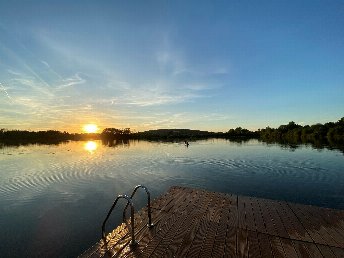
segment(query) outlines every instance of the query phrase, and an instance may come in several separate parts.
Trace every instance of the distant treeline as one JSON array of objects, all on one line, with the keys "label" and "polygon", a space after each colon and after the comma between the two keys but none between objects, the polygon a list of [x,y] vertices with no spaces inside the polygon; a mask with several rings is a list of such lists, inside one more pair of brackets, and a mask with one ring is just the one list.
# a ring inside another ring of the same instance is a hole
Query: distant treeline
[{"label": "distant treeline", "polygon": [[0,129],[0,142],[4,144],[13,145],[21,145],[38,143],[43,144],[56,144],[67,141],[72,140],[82,140],[99,139],[99,134],[71,134],[67,132],[62,132],[54,130],[43,131],[39,131],[35,132],[34,131],[18,130],[12,130]]},{"label": "distant treeline", "polygon": [[42,131],[35,132],[31,131],[10,130],[0,129],[0,142],[4,144],[25,144],[36,143],[53,144],[70,140],[81,140],[100,139],[104,142],[110,143],[115,140],[141,139],[145,140],[182,141],[186,140],[190,141],[199,139],[214,138],[223,138],[235,140],[245,140],[255,138],[265,142],[292,143],[292,144],[305,143],[339,145],[344,145],[344,117],[338,121],[321,124],[310,125],[301,126],[292,121],[286,125],[282,125],[277,128],[272,128],[268,127],[256,131],[252,131],[239,127],[231,129],[226,132],[211,132],[198,130],[184,129],[164,129],[152,130],[141,132],[131,132],[130,128],[121,129],[113,128],[106,128],[99,134],[71,134],[67,132],[62,132],[54,130]]},{"label": "distant treeline", "polygon": [[323,124],[318,123],[310,126],[308,125],[303,126],[299,125],[294,122],[290,122],[286,125],[282,125],[277,128],[272,128],[268,127],[264,129],[258,130],[259,138],[264,141],[270,142],[273,141],[280,142],[303,143],[308,143],[327,142],[331,144],[344,144],[344,117],[336,122],[330,122]]},{"label": "distant treeline", "polygon": [[122,129],[108,128],[104,129],[100,135],[101,139],[105,140],[126,139],[134,139],[153,140],[176,141],[193,140],[211,138],[257,138],[258,136],[257,132],[252,132],[246,129],[241,129],[243,128],[239,127],[235,129],[232,129],[225,133],[221,132],[213,132],[197,130],[185,129],[164,129],[150,130],[142,132],[136,132],[134,133],[130,131],[130,128]]}]

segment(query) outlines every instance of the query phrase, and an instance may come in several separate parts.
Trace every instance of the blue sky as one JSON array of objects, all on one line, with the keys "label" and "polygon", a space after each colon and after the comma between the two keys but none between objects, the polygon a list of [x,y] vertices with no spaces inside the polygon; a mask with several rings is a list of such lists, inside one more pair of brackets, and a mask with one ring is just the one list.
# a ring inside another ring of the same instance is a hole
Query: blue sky
[{"label": "blue sky", "polygon": [[54,129],[78,132],[85,123],[96,123],[100,127],[132,128],[139,131],[160,128],[188,128],[215,131],[224,131],[239,126],[251,129],[273,127],[293,121],[302,124],[336,121],[344,115],[344,1],[106,1],[3,1],[0,4],[0,128],[40,130]]}]

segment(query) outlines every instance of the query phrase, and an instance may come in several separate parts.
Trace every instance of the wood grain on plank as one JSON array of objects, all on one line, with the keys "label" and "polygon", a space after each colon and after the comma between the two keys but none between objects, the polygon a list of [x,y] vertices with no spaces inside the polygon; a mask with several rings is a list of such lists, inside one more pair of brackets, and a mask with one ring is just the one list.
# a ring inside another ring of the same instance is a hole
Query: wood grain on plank
[{"label": "wood grain on plank", "polygon": [[[209,201],[207,192],[203,191],[199,191],[196,200],[192,203],[190,212],[188,214],[186,219],[181,226],[177,229],[173,238],[171,242],[165,252],[164,256],[168,256],[172,257],[174,254],[178,249],[178,248],[181,244],[184,238],[189,232],[190,231],[193,224],[199,217],[203,215],[203,210],[207,208],[205,207]],[[197,209],[194,208],[197,207],[201,207]]]},{"label": "wood grain on plank", "polygon": [[241,197],[239,200],[244,201],[245,218],[246,226],[247,226],[246,228],[247,230],[251,230],[256,231],[256,226],[254,216],[253,208],[251,202],[251,198],[242,196]]},{"label": "wood grain on plank", "polygon": [[266,230],[268,234],[276,236],[278,235],[277,231],[275,227],[273,218],[271,218],[268,208],[264,199],[257,198],[257,201],[260,208]]},{"label": "wood grain on plank", "polygon": [[238,204],[237,208],[238,216],[238,227],[242,229],[247,229],[248,227],[246,220],[246,198],[241,196],[239,196],[238,199]]},{"label": "wood grain on plank", "polygon": [[263,257],[266,258],[271,258],[273,257],[273,253],[270,242],[269,237],[269,235],[264,233],[258,233],[258,237],[261,248],[261,252]]},{"label": "wood grain on plank", "polygon": [[332,247],[330,247],[331,251],[335,254],[337,258],[341,258],[344,257],[344,249],[340,248]]},{"label": "wood grain on plank", "polygon": [[305,242],[304,245],[307,246],[307,250],[311,258],[312,257],[323,257],[323,256],[316,244],[312,243]]},{"label": "wood grain on plank", "polygon": [[237,246],[236,251],[237,257],[248,257],[248,230],[242,229],[238,228],[240,229],[237,229]]},{"label": "wood grain on plank", "polygon": [[270,200],[262,199],[262,203],[264,203],[264,206],[266,210],[269,215],[271,223],[273,224],[274,228],[275,235],[280,237],[287,238],[289,237],[288,233],[285,228],[281,219],[275,207],[277,204],[277,202]]},{"label": "wood grain on plank", "polygon": [[287,203],[288,202],[284,202],[278,201],[280,202],[277,202],[275,207],[281,219],[283,224],[288,232],[289,238],[297,240],[312,242],[313,240],[310,236],[301,222],[296,216]]},{"label": "wood grain on plank", "polygon": [[[178,226],[178,225],[183,219],[185,215],[185,213],[181,212],[174,212],[170,218],[165,222],[165,224],[160,227],[153,238],[143,250],[143,257],[148,257],[152,254],[159,244],[164,239],[165,235],[169,233],[173,226]],[[187,201],[184,202],[188,204],[185,207],[189,204]]]},{"label": "wood grain on plank", "polygon": [[227,228],[229,213],[230,212],[229,207],[231,203],[230,199],[226,197],[225,200],[224,206],[222,211],[221,216],[215,238],[212,253],[212,257],[220,257],[223,255],[225,246],[225,241]]},{"label": "wood grain on plank", "polygon": [[200,254],[207,235],[209,230],[213,225],[213,221],[214,215],[216,212],[217,208],[221,201],[221,199],[220,199],[215,196],[214,197],[212,201],[209,205],[209,207],[207,211],[206,210],[206,214],[201,221],[197,232],[195,237],[187,254],[187,257],[198,257]]},{"label": "wood grain on plank", "polygon": [[214,194],[215,193],[208,193],[206,198],[204,198],[200,216],[195,219],[190,227],[189,233],[185,235],[182,241],[177,250],[174,254],[174,257],[187,257],[187,254],[194,240],[199,228],[202,221],[204,220],[208,213],[209,206],[213,200]]},{"label": "wood grain on plank", "polygon": [[280,241],[280,238],[276,236],[269,236],[270,243],[273,255],[274,258],[288,258],[285,254],[284,249]]},{"label": "wood grain on plank", "polygon": [[219,223],[223,212],[225,203],[226,203],[225,199],[221,199],[223,200],[218,203],[219,204],[215,211],[209,226],[208,228],[208,232],[201,251],[202,257],[211,257],[214,246],[216,235],[219,227],[220,227]]},{"label": "wood grain on plank", "polygon": [[316,220],[308,211],[308,209],[306,205],[301,206],[297,204],[289,204],[289,205],[298,218],[302,223],[305,228],[314,241],[315,242],[321,244],[329,244],[336,247],[336,243],[331,236],[326,230],[325,228],[318,224]]},{"label": "wood grain on plank", "polygon": [[[297,253],[299,257],[304,258],[314,258],[311,253],[313,252],[307,247],[310,247],[306,244],[314,244],[312,243],[297,240],[293,240],[292,242]],[[319,257],[318,255],[317,257]],[[320,257],[322,257],[321,255]]]},{"label": "wood grain on plank", "polygon": [[170,231],[168,237],[167,235],[161,244],[156,249],[153,254],[154,256],[165,257],[172,257],[178,248],[185,234],[189,229],[191,224],[195,220],[201,215],[202,215],[202,211],[192,208],[203,202],[203,198],[206,195],[202,192],[198,192],[191,204],[191,209],[186,212],[184,220],[178,225],[174,226],[173,230]]},{"label": "wood grain on plank", "polygon": [[[224,257],[234,257],[236,256],[237,244],[237,236],[236,238],[237,233],[237,229],[239,226],[238,209],[236,205],[232,205],[229,209],[228,220],[225,242],[225,250]],[[236,204],[238,203],[237,201]]]},{"label": "wood grain on plank", "polygon": [[260,246],[257,233],[256,231],[248,231],[248,249],[249,247],[248,253],[248,257],[253,258],[264,258],[262,255],[260,250]]},{"label": "wood grain on plank", "polygon": [[267,229],[265,224],[259,203],[258,199],[256,198],[250,198],[252,207],[252,211],[254,218],[256,228],[257,232],[263,233],[267,233]]},{"label": "wood grain on plank", "polygon": [[284,252],[287,258],[296,258],[298,257],[297,252],[296,252],[293,244],[291,240],[289,239],[284,238],[280,238],[280,241],[282,245]]},{"label": "wood grain on plank", "polygon": [[329,246],[325,245],[317,245],[317,247],[323,256],[327,258],[336,258],[336,256],[330,248]]},{"label": "wood grain on plank", "polygon": [[[342,248],[344,248],[344,235],[342,235],[343,231],[342,233],[340,226],[337,225],[337,221],[333,220],[331,224],[326,218],[326,216],[324,216],[323,211],[324,213],[324,209],[319,208],[312,206],[307,206],[307,211],[314,221],[314,222],[318,224],[319,227],[323,227],[328,233],[332,238],[334,241],[335,246]],[[330,210],[328,213],[330,214]]]},{"label": "wood grain on plank", "polygon": [[288,203],[288,204],[294,213],[301,222],[302,224],[313,240],[313,241],[317,243],[326,244],[326,238],[330,238],[331,240],[331,237],[327,236],[321,235],[316,228],[317,227],[312,220],[312,219],[305,211],[305,209],[300,209],[300,207],[296,204],[292,203]]},{"label": "wood grain on plank", "polygon": [[338,247],[344,248],[344,238],[336,229],[331,227],[327,222],[327,221],[322,218],[320,209],[317,210],[319,211],[314,211],[313,207],[308,205],[304,207],[309,217],[310,217],[318,230],[319,227],[319,231],[324,230],[321,232],[326,232],[326,236],[329,236],[329,240],[326,244],[332,245]]}]

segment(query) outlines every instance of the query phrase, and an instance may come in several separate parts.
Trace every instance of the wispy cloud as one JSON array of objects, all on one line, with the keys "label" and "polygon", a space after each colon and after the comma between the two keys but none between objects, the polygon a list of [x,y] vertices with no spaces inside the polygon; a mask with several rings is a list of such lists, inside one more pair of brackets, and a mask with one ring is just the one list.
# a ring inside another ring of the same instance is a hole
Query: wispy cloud
[{"label": "wispy cloud", "polygon": [[12,69],[7,69],[7,72],[13,75],[18,76],[22,76],[22,74],[16,71],[10,70]]},{"label": "wispy cloud", "polygon": [[13,84],[15,86],[26,86],[39,93],[48,96],[52,97],[53,95],[52,91],[51,91],[50,87],[48,88],[43,84],[41,80],[37,80],[36,77],[21,75],[20,77],[14,78],[10,80]]},{"label": "wispy cloud", "polygon": [[81,77],[77,72],[75,75],[69,78],[63,79],[60,85],[57,86],[58,91],[59,90],[74,86],[74,85],[83,84],[87,81]]},{"label": "wispy cloud", "polygon": [[50,68],[50,65],[45,61],[41,60],[42,65],[43,64],[48,68]]},{"label": "wispy cloud", "polygon": [[213,85],[211,85],[203,83],[190,83],[192,84],[187,84],[183,87],[186,89],[188,89],[192,91],[198,91],[196,92],[207,90],[214,89],[215,86]]},{"label": "wispy cloud", "polygon": [[99,104],[120,105],[143,107],[154,106],[166,106],[175,104],[180,103],[191,102],[197,99],[204,98],[208,96],[201,91],[209,89],[206,85],[197,84],[185,86],[181,85],[171,82],[167,83],[163,82],[157,82],[150,85],[136,85],[136,87],[131,86],[129,83],[124,83],[124,89],[120,86],[114,91],[109,91],[113,96],[93,100]]},{"label": "wispy cloud", "polygon": [[188,72],[189,72],[186,67],[185,60],[182,53],[183,52],[181,48],[176,47],[172,40],[170,35],[167,32],[163,34],[160,44],[160,46],[157,46],[157,50],[158,49],[155,53],[155,59],[159,67],[160,71],[160,72],[164,72],[173,76]]},{"label": "wispy cloud", "polygon": [[153,119],[146,119],[140,124],[139,125],[143,130],[150,129],[171,128],[179,128],[186,123],[187,123],[192,120],[190,119],[193,117],[185,113],[159,112],[161,113],[154,113],[154,115]]},{"label": "wispy cloud", "polygon": [[170,74],[173,75],[178,75],[183,73],[190,72],[191,71],[188,71],[185,65],[184,59],[182,58],[181,54],[176,51],[166,49],[156,52],[156,60],[159,66],[161,72],[165,72]]},{"label": "wispy cloud", "polygon": [[[2,45],[2,50],[7,58],[9,58],[16,68],[12,69],[12,65],[6,70],[11,77],[11,81],[16,84],[20,84],[28,86],[36,91],[46,95],[51,96],[52,94],[51,89],[51,85],[38,74],[35,70],[30,63],[33,60],[26,60],[25,57],[20,56],[14,49],[9,48],[6,46]],[[17,46],[22,52],[27,49],[17,42]]]},{"label": "wispy cloud", "polygon": [[126,103],[130,105],[140,106],[144,107],[145,106],[151,106],[160,105],[175,104],[184,102],[189,101],[193,100],[192,99],[201,97],[200,95],[192,94],[175,95],[165,94],[160,94],[152,93],[154,94],[149,94],[133,96],[133,98]]},{"label": "wispy cloud", "polygon": [[1,90],[5,93],[5,96],[9,99],[12,104],[13,100],[9,94],[8,93],[6,89],[0,81],[0,86]]},{"label": "wispy cloud", "polygon": [[[220,123],[224,123],[231,118],[220,113],[208,113],[204,114],[199,113],[199,114],[191,112],[179,112],[175,113],[171,112],[163,112],[161,113],[156,113],[152,114],[154,119],[146,119],[140,123],[135,123],[143,130],[151,129],[168,128],[187,128],[202,129],[206,123],[211,123],[216,124]],[[207,125],[204,129],[207,130],[209,129]]]}]

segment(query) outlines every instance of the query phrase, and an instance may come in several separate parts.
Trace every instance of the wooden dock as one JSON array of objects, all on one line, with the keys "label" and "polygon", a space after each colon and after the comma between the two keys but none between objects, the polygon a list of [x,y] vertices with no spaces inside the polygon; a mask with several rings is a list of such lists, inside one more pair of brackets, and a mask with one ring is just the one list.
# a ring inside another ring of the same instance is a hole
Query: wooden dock
[{"label": "wooden dock", "polygon": [[139,243],[134,249],[129,247],[130,237],[127,225],[123,223],[107,236],[105,241],[101,240],[79,257],[206,257],[260,257],[264,258],[273,257],[340,257],[344,257],[344,211],[258,198],[211,192],[198,189],[179,187],[171,187],[169,191],[152,202],[152,216],[155,226],[149,229],[147,225],[147,207],[135,214],[135,235]]}]

